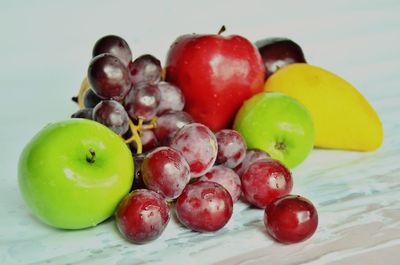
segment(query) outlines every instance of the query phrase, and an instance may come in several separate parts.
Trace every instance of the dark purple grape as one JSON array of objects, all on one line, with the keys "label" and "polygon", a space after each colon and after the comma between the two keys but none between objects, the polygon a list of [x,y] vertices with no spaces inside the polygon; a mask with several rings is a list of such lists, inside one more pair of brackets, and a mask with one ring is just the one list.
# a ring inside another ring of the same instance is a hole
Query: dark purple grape
[{"label": "dark purple grape", "polygon": [[169,112],[162,115],[157,119],[156,126],[154,130],[156,136],[159,140],[162,145],[168,145],[169,140],[171,139],[178,130],[187,124],[194,122],[193,118],[187,113],[182,111],[178,111],[174,112]]},{"label": "dark purple grape", "polygon": [[105,53],[109,53],[115,56],[120,59],[122,63],[126,66],[132,61],[132,53],[129,47],[129,46],[125,40],[118,36],[112,35],[107,35],[98,40],[94,45],[92,53],[93,57]]},{"label": "dark purple grape", "polygon": [[121,104],[114,100],[104,100],[97,104],[93,111],[93,120],[103,124],[112,130],[117,134],[121,135],[127,132],[129,128],[128,115],[124,108]]},{"label": "dark purple grape", "polygon": [[93,58],[89,66],[88,71],[88,78],[90,85],[94,91],[100,98],[105,99],[113,99],[119,101],[121,101],[129,91],[131,87],[131,84],[127,67],[116,57],[110,54],[102,54]]},{"label": "dark purple grape", "polygon": [[139,57],[132,62],[129,66],[130,75],[132,83],[134,86],[142,82],[154,84],[158,83],[161,79],[161,75],[162,69],[161,64],[159,60],[153,56],[148,54],[146,54]]},{"label": "dark purple grape", "polygon": [[161,95],[159,90],[157,86],[151,84],[145,83],[141,83],[140,85],[133,88],[128,94],[125,98],[124,105],[126,110],[131,118],[136,120],[141,119],[145,121],[149,121],[156,115],[160,101]]},{"label": "dark purple grape", "polygon": [[306,63],[305,57],[301,48],[298,44],[291,40],[287,38],[268,38],[256,42],[255,44],[259,51],[263,60],[265,68],[265,80],[272,74],[281,68],[294,63]]},{"label": "dark purple grape", "polygon": [[141,170],[141,166],[143,161],[145,157],[145,155],[141,154],[140,155],[136,155],[133,157],[134,163],[134,178],[131,190],[139,189],[143,189],[146,188],[145,184],[144,184]]},{"label": "dark purple grape", "polygon": [[90,120],[92,119],[93,109],[94,108],[82,108],[84,109],[80,109],[71,115],[71,118],[79,118],[90,119]]},{"label": "dark purple grape", "polygon": [[176,86],[164,81],[160,81],[157,85],[161,93],[161,99],[157,115],[161,115],[164,113],[171,111],[179,111],[183,110],[185,103],[185,99],[181,90],[177,87]]},{"label": "dark purple grape", "polygon": [[83,97],[83,102],[85,107],[88,108],[94,108],[102,99],[98,96],[95,93],[91,88],[90,88],[86,90]]}]

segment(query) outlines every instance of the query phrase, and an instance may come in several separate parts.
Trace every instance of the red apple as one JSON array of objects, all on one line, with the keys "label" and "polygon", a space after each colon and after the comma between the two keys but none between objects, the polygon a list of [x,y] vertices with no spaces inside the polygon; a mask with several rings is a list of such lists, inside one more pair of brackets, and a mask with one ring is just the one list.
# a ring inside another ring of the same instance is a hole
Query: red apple
[{"label": "red apple", "polygon": [[166,62],[166,81],[170,82],[181,88],[186,100],[185,111],[192,115],[195,121],[205,125],[214,131],[229,127],[236,113],[244,101],[263,89],[265,71],[262,59],[256,47],[244,37],[237,35],[228,36],[187,34],[180,37],[170,46]]}]

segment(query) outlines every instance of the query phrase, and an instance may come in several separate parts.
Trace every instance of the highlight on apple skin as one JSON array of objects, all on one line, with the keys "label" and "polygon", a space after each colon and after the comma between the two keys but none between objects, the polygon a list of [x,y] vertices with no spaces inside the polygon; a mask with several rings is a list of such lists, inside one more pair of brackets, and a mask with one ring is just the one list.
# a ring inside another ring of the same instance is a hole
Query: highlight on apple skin
[{"label": "highlight on apple skin", "polygon": [[236,113],[244,101],[253,95],[262,91],[264,80],[264,66],[260,54],[255,46],[247,39],[238,35],[225,36],[214,34],[203,35],[197,34],[187,34],[177,38],[171,46],[168,52],[166,62],[166,81],[178,86],[182,91],[186,100],[185,111],[192,115],[195,121],[205,125],[215,132],[230,127]]},{"label": "highlight on apple skin", "polygon": [[38,132],[25,147],[19,159],[18,176],[20,191],[24,200],[34,216],[50,226],[66,229],[80,229],[95,226],[112,215],[121,199],[128,193],[133,181],[134,167],[131,152],[120,136],[101,124],[90,119],[73,119],[51,123]]}]

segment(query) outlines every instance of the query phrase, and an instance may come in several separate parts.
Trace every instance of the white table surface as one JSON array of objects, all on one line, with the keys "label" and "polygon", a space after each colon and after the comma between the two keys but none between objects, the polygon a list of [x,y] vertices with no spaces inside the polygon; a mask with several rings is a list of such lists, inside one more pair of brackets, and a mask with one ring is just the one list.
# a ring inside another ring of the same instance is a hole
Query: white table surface
[{"label": "white table surface", "polygon": [[[0,211],[0,264],[234,264],[400,264],[400,55],[400,4],[399,0],[377,1],[210,1],[85,1],[2,1],[0,5]],[[280,36],[290,37],[301,45],[309,62],[335,72],[354,84],[376,109],[382,120],[385,132],[384,144],[378,151],[368,153],[325,150],[314,150],[305,162],[294,170],[294,193],[302,194],[314,202],[319,212],[320,223],[316,234],[306,242],[287,246],[275,243],[266,235],[262,221],[262,211],[250,208],[242,203],[235,204],[233,217],[227,226],[217,233],[201,234],[188,231],[172,220],[164,233],[157,241],[144,245],[129,244],[121,238],[112,219],[93,228],[79,231],[62,231],[45,226],[32,217],[22,200],[16,178],[18,157],[25,144],[47,123],[68,118],[77,108],[69,99],[75,94],[89,62],[93,44],[101,36],[112,33],[124,37],[131,45],[135,56],[150,52],[164,61],[168,47],[177,36],[186,33],[216,33],[222,24],[227,26],[227,34],[240,34],[254,41],[265,37]]]}]

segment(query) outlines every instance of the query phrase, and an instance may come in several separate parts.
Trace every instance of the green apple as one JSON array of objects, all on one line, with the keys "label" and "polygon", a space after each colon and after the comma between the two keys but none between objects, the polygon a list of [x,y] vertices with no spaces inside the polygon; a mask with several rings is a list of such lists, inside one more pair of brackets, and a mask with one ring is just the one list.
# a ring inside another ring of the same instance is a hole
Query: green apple
[{"label": "green apple", "polygon": [[280,93],[263,92],[254,96],[245,102],[235,117],[234,127],[244,138],[247,144],[248,148],[257,148],[266,151],[271,157],[280,161],[290,168],[294,167],[302,162],[312,150],[314,143],[314,129],[312,117],[305,107],[293,98]]},{"label": "green apple", "polygon": [[111,216],[120,201],[130,190],[133,180],[133,159],[130,151],[120,136],[101,124],[90,120],[82,119],[72,119],[64,121],[52,123],[43,128],[25,147],[20,157],[18,168],[19,187],[25,202],[35,216],[47,224],[58,228],[71,229],[79,229],[94,226]]}]

